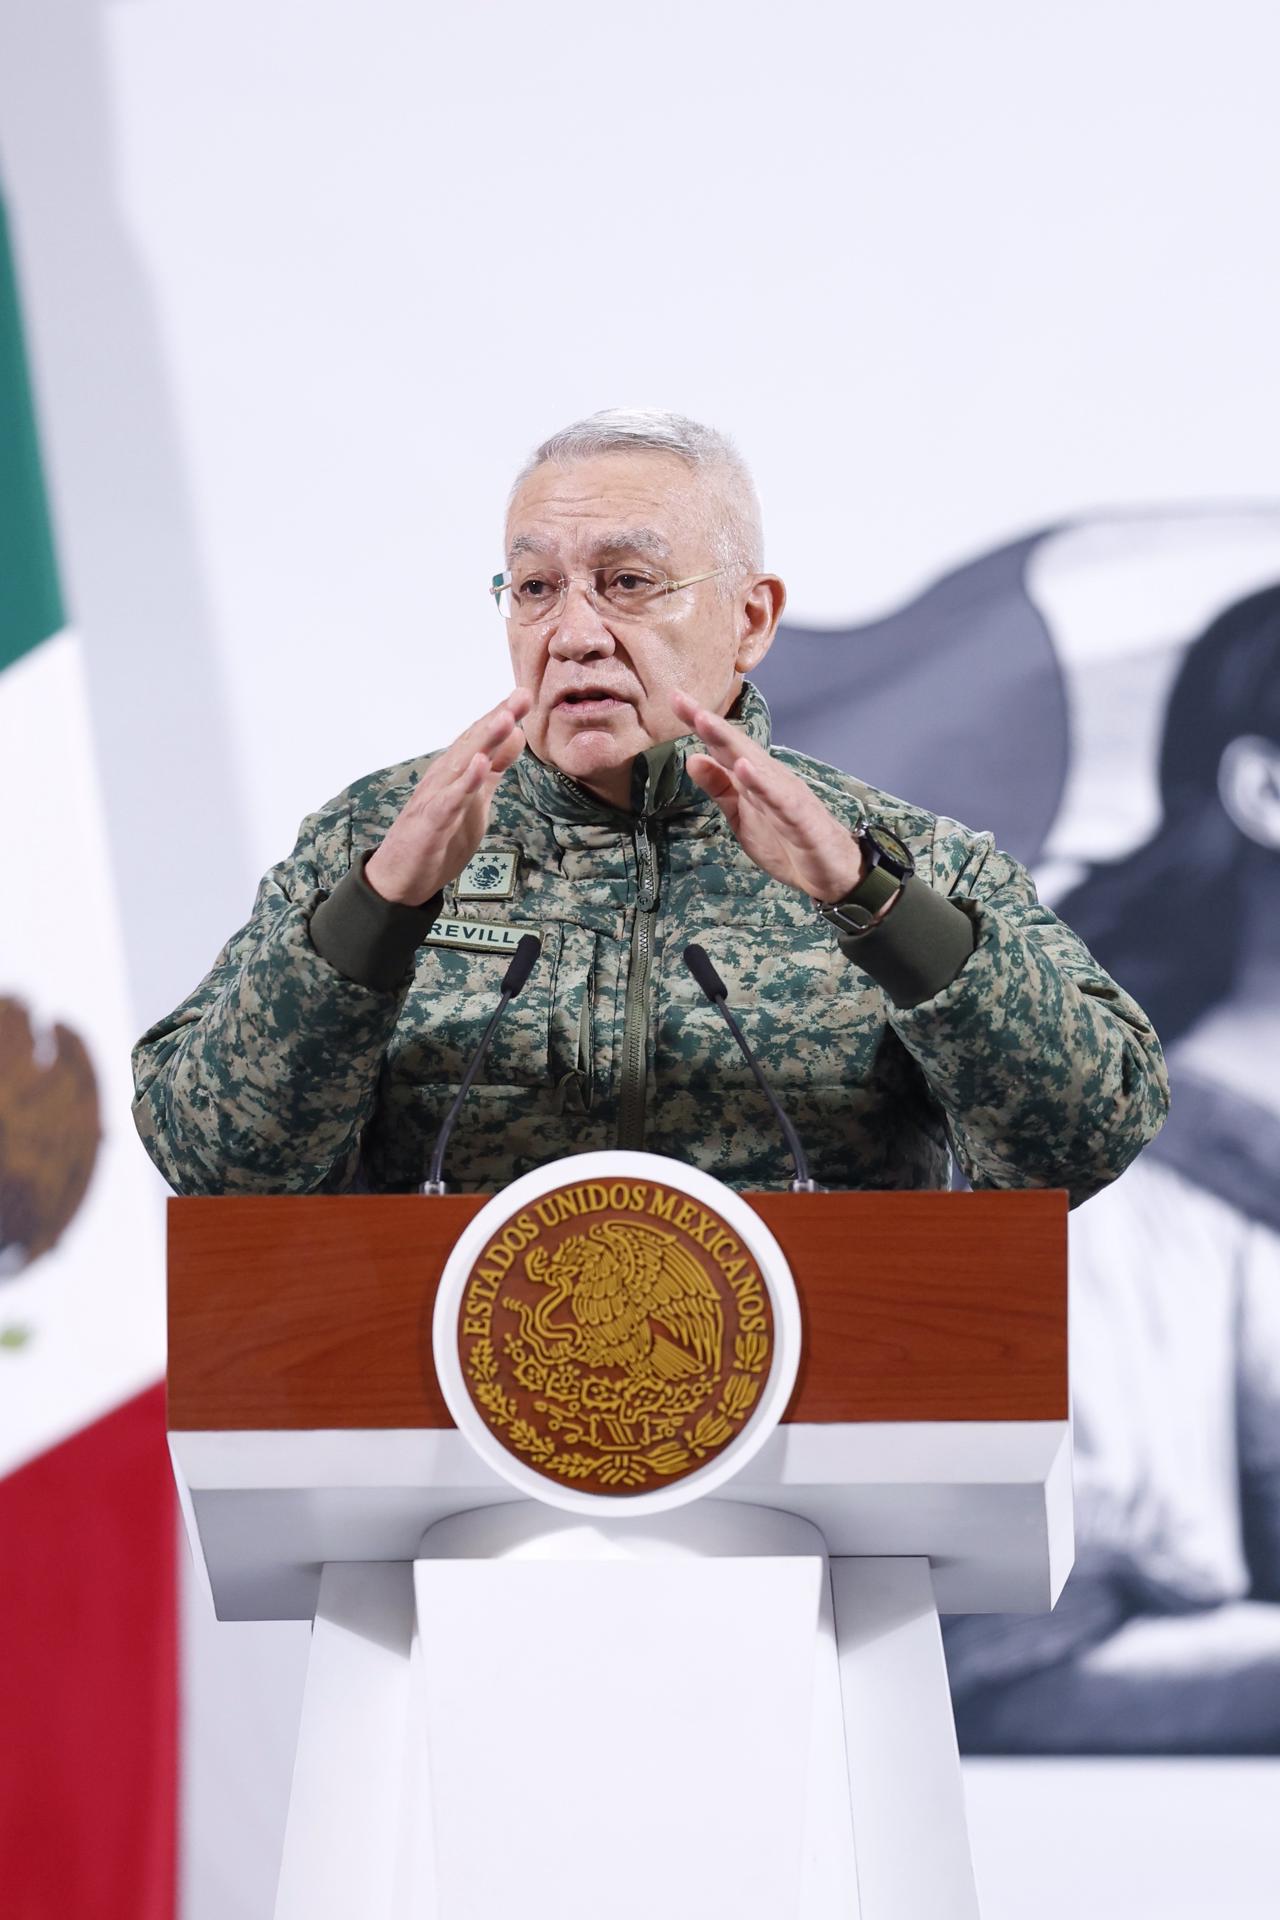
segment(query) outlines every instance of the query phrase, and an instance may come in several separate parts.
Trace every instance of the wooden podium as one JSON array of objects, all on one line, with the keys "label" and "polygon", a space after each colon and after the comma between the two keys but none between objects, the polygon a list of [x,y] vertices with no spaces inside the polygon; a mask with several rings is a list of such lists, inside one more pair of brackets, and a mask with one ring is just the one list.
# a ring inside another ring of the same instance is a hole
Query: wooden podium
[{"label": "wooden podium", "polygon": [[713,1496],[658,1519],[597,1529],[514,1494],[452,1424],[432,1366],[431,1321],[436,1288],[454,1240],[485,1202],[481,1196],[179,1200],[169,1204],[169,1438],[192,1549],[220,1619],[312,1619],[316,1622],[277,1910],[278,1920],[495,1920],[514,1903],[524,1917],[595,1920],[732,1912],[742,1920],[971,1920],[977,1911],[937,1612],[1049,1610],[1071,1566],[1065,1195],[774,1193],[746,1198],[783,1247],[799,1291],[804,1344],[798,1379],[782,1421],[752,1460]]}]

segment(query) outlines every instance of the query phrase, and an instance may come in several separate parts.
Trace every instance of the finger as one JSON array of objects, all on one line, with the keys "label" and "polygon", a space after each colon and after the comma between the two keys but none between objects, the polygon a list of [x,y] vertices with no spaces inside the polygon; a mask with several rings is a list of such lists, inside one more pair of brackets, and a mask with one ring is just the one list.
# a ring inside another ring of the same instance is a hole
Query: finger
[{"label": "finger", "polygon": [[461,735],[455,744],[456,748],[469,754],[476,751],[491,752],[508,739],[512,732],[518,730],[518,723],[506,706],[500,706],[476,722]]},{"label": "finger", "polygon": [[501,774],[519,758],[526,744],[524,731],[516,725],[505,739],[489,752],[488,757],[497,775]]},{"label": "finger", "polygon": [[484,778],[480,790],[486,811],[511,762],[499,762],[496,758],[490,757],[490,769]]},{"label": "finger", "polygon": [[447,777],[438,777],[433,787],[424,791],[424,786],[420,785],[415,796],[420,802],[418,811],[434,818],[452,817],[469,796],[477,791],[491,769],[491,757],[486,753],[478,751],[471,754],[463,764],[455,767]]},{"label": "finger", "polygon": [[732,827],[736,828],[739,815],[739,795],[732,776],[710,756],[694,754],[687,757],[686,769],[691,779],[719,805]]},{"label": "finger", "polygon": [[464,777],[477,750],[486,754],[497,747],[510,731],[511,723],[507,716],[487,715],[471,726],[431,761],[416,789],[415,798],[418,809],[433,806],[439,796],[458,779]]},{"label": "finger", "polygon": [[716,797],[725,792],[736,792],[733,776],[711,756],[704,754],[690,754],[686,762],[686,768],[690,776],[704,791]]},{"label": "finger", "polygon": [[459,735],[441,758],[451,772],[460,761],[475,751],[491,752],[508,739],[532,705],[532,696],[527,689],[517,687],[495,707],[475,721]]},{"label": "finger", "polygon": [[741,744],[741,736],[735,732],[732,740],[716,739],[695,721],[691,720],[689,724],[692,732],[701,740],[707,756],[713,757],[725,771],[730,771],[736,758],[740,756]]},{"label": "finger", "polygon": [[472,727],[482,727],[505,712],[516,723],[525,716],[533,705],[533,696],[530,690],[518,684],[476,721],[472,723]]},{"label": "finger", "polygon": [[505,738],[507,730],[517,728],[533,706],[533,695],[527,688],[516,687],[488,714],[482,717],[485,739],[492,738],[492,731],[486,723],[493,722],[495,728],[501,727],[498,738]]},{"label": "finger", "polygon": [[478,753],[447,791],[444,805],[437,816],[441,831],[446,837],[456,831],[463,820],[469,818],[474,826],[477,844],[483,835],[493,797],[505,771],[503,767],[495,766],[490,756]]},{"label": "finger", "polygon": [[721,714],[695,701],[685,692],[678,690],[672,694],[672,705],[678,716],[692,726],[705,738],[715,738],[722,741],[736,740],[752,748],[754,744],[740,727]]},{"label": "finger", "polygon": [[810,790],[793,775],[766,757],[763,764],[741,755],[732,770],[740,789],[798,837],[811,841],[827,817],[825,810],[817,811]]},{"label": "finger", "polygon": [[491,770],[491,761],[489,756],[483,752],[478,751],[471,758],[458,780],[454,783],[449,797],[456,799],[460,802],[480,791]]},{"label": "finger", "polygon": [[505,772],[513,765],[523,751],[526,743],[522,728],[515,728],[509,737],[487,756],[488,768],[478,792],[486,820],[489,807]]},{"label": "finger", "polygon": [[679,717],[697,733],[711,754],[729,770],[738,757],[747,757],[767,762],[769,757],[763,748],[753,741],[738,727],[724,717],[692,701],[690,697],[682,693],[673,695],[672,704]]},{"label": "finger", "polygon": [[434,823],[442,839],[448,839],[460,830],[464,821],[469,821],[477,847],[483,836],[495,790],[501,780],[503,769],[494,767],[489,756],[477,753],[462,774],[448,790]]},{"label": "finger", "polygon": [[427,826],[432,835],[447,836],[454,831],[465,810],[479,797],[485,814],[502,774],[524,748],[524,736],[520,729],[514,728],[506,741],[491,753],[476,750],[463,766],[451,768],[439,761],[430,769],[434,778],[420,782],[410,805],[413,815]]}]

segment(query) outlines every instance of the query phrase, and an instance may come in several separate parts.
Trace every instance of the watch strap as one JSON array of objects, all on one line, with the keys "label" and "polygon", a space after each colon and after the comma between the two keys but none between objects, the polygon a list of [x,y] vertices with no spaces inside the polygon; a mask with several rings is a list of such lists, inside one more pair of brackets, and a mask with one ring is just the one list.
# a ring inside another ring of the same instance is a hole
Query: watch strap
[{"label": "watch strap", "polygon": [[949,897],[916,877],[901,889],[896,903],[883,919],[855,935],[837,930],[838,945],[847,959],[885,991],[896,1009],[910,1009],[932,999],[959,975],[974,948],[976,927],[973,918]]},{"label": "watch strap", "polygon": [[870,927],[879,913],[902,888],[904,881],[881,864],[871,867],[854,888],[839,901],[832,903],[819,903],[819,913],[840,931],[857,935]]}]

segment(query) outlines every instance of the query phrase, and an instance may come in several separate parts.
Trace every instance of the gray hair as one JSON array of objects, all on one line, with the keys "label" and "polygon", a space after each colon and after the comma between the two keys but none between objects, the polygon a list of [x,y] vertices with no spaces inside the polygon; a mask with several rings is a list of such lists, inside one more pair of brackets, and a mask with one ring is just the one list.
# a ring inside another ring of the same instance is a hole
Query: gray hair
[{"label": "gray hair", "polygon": [[511,498],[535,469],[548,462],[564,464],[610,452],[649,450],[674,454],[705,475],[714,494],[717,526],[712,530],[721,561],[730,577],[759,571],[763,564],[763,537],[759,501],[751,474],[739,451],[727,435],[680,414],[659,409],[609,408],[562,428],[538,446],[515,478]]}]

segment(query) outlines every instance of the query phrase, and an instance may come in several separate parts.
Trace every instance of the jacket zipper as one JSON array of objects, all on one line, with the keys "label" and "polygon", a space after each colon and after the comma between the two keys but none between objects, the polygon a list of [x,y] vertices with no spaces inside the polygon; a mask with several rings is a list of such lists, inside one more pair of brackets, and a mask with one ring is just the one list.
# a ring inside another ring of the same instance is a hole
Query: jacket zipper
[{"label": "jacket zipper", "polygon": [[[630,960],[624,1006],[624,1023],[621,1056],[617,1141],[618,1148],[643,1149],[647,1087],[647,1051],[649,1020],[649,997],[654,925],[658,909],[657,851],[648,816],[642,813],[636,820],[633,835],[638,881],[636,912],[632,930]],[[577,797],[599,804],[598,800],[571,777],[556,769],[556,778]]]},{"label": "jacket zipper", "polygon": [[647,1079],[647,1051],[649,1020],[649,991],[654,929],[658,899],[656,849],[647,818],[642,815],[637,821],[633,834],[638,880],[637,906],[632,932],[630,962],[625,1000],[617,1142],[619,1148],[642,1149],[644,1144]]}]

